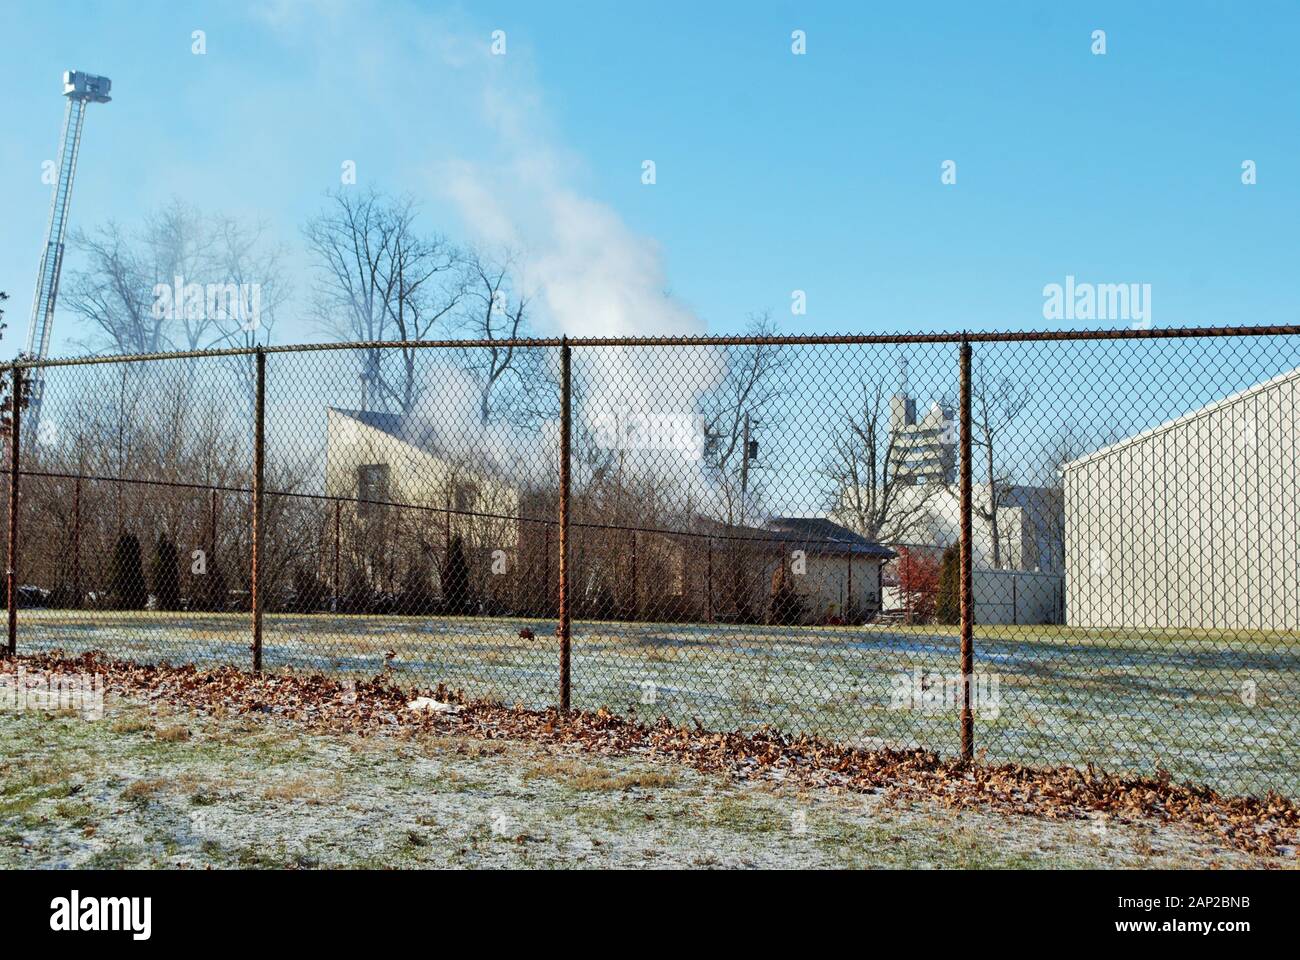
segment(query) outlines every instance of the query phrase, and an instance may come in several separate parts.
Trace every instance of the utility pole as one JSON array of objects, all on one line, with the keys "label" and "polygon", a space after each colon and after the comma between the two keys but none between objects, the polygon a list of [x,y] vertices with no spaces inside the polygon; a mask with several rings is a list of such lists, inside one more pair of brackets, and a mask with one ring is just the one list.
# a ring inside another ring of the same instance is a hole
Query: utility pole
[{"label": "utility pole", "polygon": [[746,517],[748,481],[750,465],[750,461],[757,459],[759,446],[757,440],[751,440],[751,421],[750,414],[746,412],[743,419],[741,483],[740,524],[744,526]]}]

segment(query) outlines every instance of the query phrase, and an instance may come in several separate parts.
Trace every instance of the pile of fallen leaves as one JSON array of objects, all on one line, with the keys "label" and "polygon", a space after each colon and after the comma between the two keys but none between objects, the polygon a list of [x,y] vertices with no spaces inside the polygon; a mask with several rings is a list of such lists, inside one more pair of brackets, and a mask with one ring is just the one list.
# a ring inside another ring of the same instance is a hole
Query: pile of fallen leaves
[{"label": "pile of fallen leaves", "polygon": [[[1120,776],[1089,767],[1038,768],[1014,764],[961,763],[924,750],[858,749],[806,735],[792,736],[767,727],[751,732],[713,732],[698,726],[676,726],[664,719],[648,724],[603,710],[589,711],[534,710],[466,697],[441,685],[436,690],[412,691],[382,675],[369,680],[347,681],[317,674],[277,673],[255,675],[230,667],[200,670],[193,666],[148,665],[106,659],[93,653],[67,659],[56,652],[0,662],[0,673],[14,673],[20,665],[30,673],[101,675],[107,692],[140,699],[162,701],[204,713],[270,715],[325,730],[360,734],[442,732],[484,739],[515,739],[570,746],[600,755],[629,754],[684,763],[704,772],[723,773],[739,779],[777,781],[796,787],[934,797],[954,808],[988,806],[1007,812],[1058,819],[1109,818],[1122,822],[1145,819],[1189,825],[1244,851],[1267,856],[1295,847],[1300,832],[1300,806],[1282,795],[1225,796],[1207,787],[1177,783],[1164,771],[1155,776]],[[406,706],[418,694],[457,704],[456,712],[414,712]]]}]

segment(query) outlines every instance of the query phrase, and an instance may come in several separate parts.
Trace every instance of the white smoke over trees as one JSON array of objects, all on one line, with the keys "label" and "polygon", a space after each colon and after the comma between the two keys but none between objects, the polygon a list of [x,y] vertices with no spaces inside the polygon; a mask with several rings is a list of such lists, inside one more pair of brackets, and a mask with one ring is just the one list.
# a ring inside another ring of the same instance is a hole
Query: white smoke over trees
[{"label": "white smoke over trees", "polygon": [[[264,224],[202,211],[175,198],[144,216],[139,226],[131,229],[110,221],[91,230],[77,230],[71,237],[71,247],[79,256],[79,265],[68,272],[61,305],[75,316],[91,334],[78,344],[92,352],[106,348],[124,354],[246,346],[269,342],[281,307],[290,295],[283,264],[283,250],[271,240]],[[240,297],[232,310],[207,291],[240,290]],[[242,291],[255,291],[255,303],[245,299]],[[195,301],[189,290],[205,291]]]}]

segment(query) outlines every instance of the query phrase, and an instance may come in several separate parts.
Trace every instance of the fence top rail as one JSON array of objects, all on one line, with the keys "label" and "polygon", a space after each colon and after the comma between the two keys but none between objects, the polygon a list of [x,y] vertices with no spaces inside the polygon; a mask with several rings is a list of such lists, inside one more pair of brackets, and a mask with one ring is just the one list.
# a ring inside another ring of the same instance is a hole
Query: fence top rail
[{"label": "fence top rail", "polygon": [[522,338],[514,339],[445,339],[307,343],[186,351],[165,351],[135,354],[107,354],[38,359],[16,358],[2,365],[0,369],[52,367],[154,361],[193,359],[350,350],[392,350],[501,348],[700,347],[766,345],[828,345],[981,343],[1004,342],[1141,340],[1278,336],[1300,336],[1300,324],[1267,325],[1008,331],[965,331],[917,333],[786,335],[722,335]]},{"label": "fence top rail", "polygon": [[[867,543],[830,539],[812,534],[778,530],[732,528],[730,532],[723,524],[716,529],[696,530],[667,526],[651,526],[589,520],[572,520],[569,525],[575,529],[657,535],[672,539],[729,543],[802,545],[844,554],[891,559],[884,554]],[[268,489],[263,492],[266,497],[293,498],[315,502],[400,509],[485,520],[514,522],[557,527],[561,522],[553,517],[541,517],[463,509],[434,505],[315,492]],[[255,492],[252,487],[211,482],[167,480],[55,471],[19,469],[19,477],[96,482],[213,493],[226,493],[250,496]]]}]

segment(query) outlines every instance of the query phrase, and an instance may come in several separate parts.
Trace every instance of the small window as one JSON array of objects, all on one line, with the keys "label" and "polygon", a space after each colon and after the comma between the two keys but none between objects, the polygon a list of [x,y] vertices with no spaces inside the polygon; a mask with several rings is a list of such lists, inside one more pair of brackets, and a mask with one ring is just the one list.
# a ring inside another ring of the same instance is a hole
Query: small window
[{"label": "small window", "polygon": [[389,466],[385,464],[360,465],[357,469],[357,496],[360,501],[359,512],[365,515],[376,509],[376,503],[385,502],[389,500]]}]

